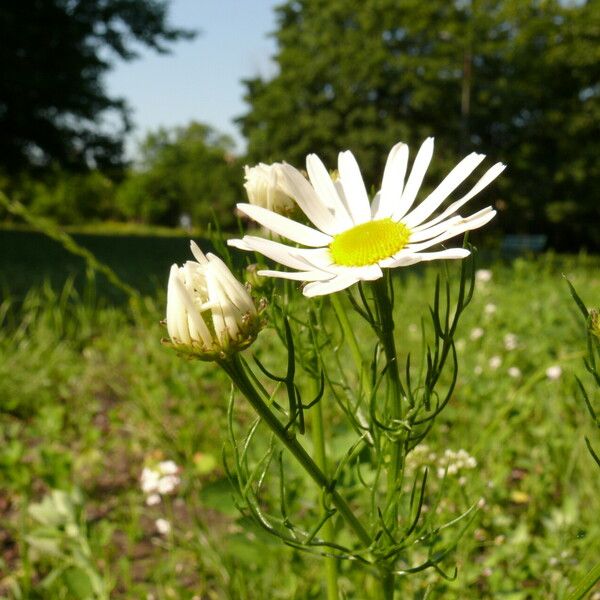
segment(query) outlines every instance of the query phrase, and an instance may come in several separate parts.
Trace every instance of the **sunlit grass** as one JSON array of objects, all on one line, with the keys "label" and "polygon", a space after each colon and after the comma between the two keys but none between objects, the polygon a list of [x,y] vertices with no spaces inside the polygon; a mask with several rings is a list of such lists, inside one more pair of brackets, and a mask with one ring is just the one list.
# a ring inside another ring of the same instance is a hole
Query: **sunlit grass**
[{"label": "sunlit grass", "polygon": [[[91,569],[114,598],[156,597],[321,598],[320,570],[305,568],[313,559],[284,548],[239,518],[220,464],[226,424],[227,381],[211,364],[183,360],[160,346],[164,300],[161,292],[134,310],[110,305],[87,287],[80,293],[70,283],[63,287],[37,286],[14,304],[8,296],[0,306],[0,520],[4,525],[0,540],[0,597],[69,598],[87,576],[73,568],[73,552],[60,537],[60,554],[53,554],[39,544],[40,524],[27,509],[53,489],[82,491],[79,535],[91,549]],[[492,281],[478,283],[473,303],[466,312],[457,335],[460,370],[458,388],[428,442],[433,468],[443,451],[464,449],[478,461],[476,466],[449,481],[448,504],[439,508],[449,514],[483,497],[483,507],[454,556],[460,570],[455,582],[446,582],[433,571],[406,581],[406,593],[423,593],[429,583],[435,598],[559,598],[600,556],[598,473],[585,447],[584,435],[595,436],[574,385],[574,374],[581,374],[585,336],[561,274],[569,275],[584,300],[598,305],[600,282],[597,259],[547,256],[535,261],[520,259],[509,265],[491,264]],[[435,267],[414,274],[406,269],[398,282],[396,312],[402,352],[418,353],[420,321],[431,298]],[[182,486],[158,506],[146,507],[138,479],[145,462],[152,458],[173,459],[181,468]],[[360,598],[365,587],[363,571],[345,563],[340,584],[349,597]],[[254,348],[276,366],[280,356],[273,352],[273,336],[265,331]],[[172,534],[162,537],[155,528],[157,517],[172,522]],[[340,427],[334,404],[328,403],[326,423]],[[549,380],[546,370],[560,365],[561,377]],[[370,333],[357,322],[357,337],[365,339]],[[250,420],[250,410],[240,404],[238,410]]]}]

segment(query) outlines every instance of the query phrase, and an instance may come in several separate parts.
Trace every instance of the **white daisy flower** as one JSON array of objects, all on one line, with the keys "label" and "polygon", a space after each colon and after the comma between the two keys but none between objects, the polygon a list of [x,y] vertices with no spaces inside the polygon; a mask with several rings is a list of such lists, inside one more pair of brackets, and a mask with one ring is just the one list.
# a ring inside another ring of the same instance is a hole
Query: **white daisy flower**
[{"label": "white daisy flower", "polygon": [[370,203],[358,164],[350,151],[340,152],[338,162],[339,178],[334,182],[320,159],[312,153],[305,161],[310,182],[297,170],[288,164],[280,164],[281,187],[291,196],[315,227],[306,226],[259,206],[239,203],[238,209],[271,231],[307,248],[300,248],[253,236],[228,241],[230,245],[248,251],[256,251],[296,271],[292,272],[261,270],[258,274],[309,282],[304,288],[304,295],[310,297],[332,293],[344,289],[361,280],[374,280],[382,277],[382,268],[394,268],[437,259],[462,259],[470,253],[464,248],[424,251],[464,232],[481,227],[493,218],[495,212],[490,206],[467,217],[458,216],[457,211],[498,176],[506,167],[498,162],[486,172],[470,191],[436,216],[431,217],[444,201],[475,169],[484,160],[484,155],[473,153],[461,161],[439,185],[417,206],[413,206],[433,154],[434,138],[429,138],[422,144],[406,181],[409,153],[407,144],[398,143],[391,150],[385,168],[381,188]]}]

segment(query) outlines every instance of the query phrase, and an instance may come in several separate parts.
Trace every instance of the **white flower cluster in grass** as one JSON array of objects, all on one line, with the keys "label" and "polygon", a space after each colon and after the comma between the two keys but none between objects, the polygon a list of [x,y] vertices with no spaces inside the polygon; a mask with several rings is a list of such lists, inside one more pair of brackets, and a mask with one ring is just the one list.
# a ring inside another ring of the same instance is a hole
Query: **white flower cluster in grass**
[{"label": "white flower cluster in grass", "polygon": [[518,367],[514,366],[508,369],[508,374],[511,378],[516,379],[520,378],[522,374],[520,369]]},{"label": "white flower cluster in grass", "polygon": [[487,303],[484,308],[484,311],[486,315],[490,316],[496,313],[497,311],[497,307],[495,304],[491,303]]},{"label": "white flower cluster in grass", "polygon": [[437,472],[438,478],[443,478],[446,474],[451,475],[457,475],[461,470],[468,469],[474,469],[477,465],[476,459],[463,449],[456,451],[449,449],[447,449],[437,462],[438,466]]},{"label": "white flower cluster in grass", "polygon": [[171,530],[171,525],[169,521],[163,518],[160,518],[155,521],[155,526],[159,534],[165,536],[169,534]]},{"label": "white flower cluster in grass", "polygon": [[560,378],[562,374],[562,368],[558,365],[553,365],[546,370],[546,375],[548,379],[552,380],[556,380]]},{"label": "white flower cluster in grass", "polygon": [[517,348],[519,344],[518,339],[516,335],[512,333],[507,333],[504,337],[504,346],[507,351],[511,351],[516,349]]},{"label": "white flower cluster in grass", "polygon": [[493,274],[491,270],[483,269],[477,269],[475,275],[476,281],[482,283],[487,283],[491,281],[493,276]]},{"label": "white flower cluster in grass", "polygon": [[172,493],[180,483],[179,470],[179,466],[172,460],[160,461],[157,465],[150,467],[144,467],[140,479],[142,491],[146,494],[146,504],[152,506],[160,503],[162,496]]},{"label": "white flower cluster in grass", "polygon": [[484,334],[484,330],[480,327],[475,327],[477,328],[472,329],[469,336],[472,341],[475,341],[481,338]]},{"label": "white flower cluster in grass", "polygon": [[496,355],[492,357],[491,357],[488,362],[489,366],[492,370],[496,370],[497,369],[501,366],[502,362],[502,358],[500,356]]},{"label": "white flower cluster in grass", "polygon": [[[435,453],[427,444],[420,444],[414,448],[412,452],[407,456],[406,463],[406,470],[408,475],[412,475],[418,469],[426,466],[430,468],[434,468],[439,479],[447,475],[452,476],[459,475],[461,471],[468,469],[474,469],[477,465],[476,459],[463,449],[456,451],[447,448],[442,454]],[[460,483],[464,484],[462,477]]]}]

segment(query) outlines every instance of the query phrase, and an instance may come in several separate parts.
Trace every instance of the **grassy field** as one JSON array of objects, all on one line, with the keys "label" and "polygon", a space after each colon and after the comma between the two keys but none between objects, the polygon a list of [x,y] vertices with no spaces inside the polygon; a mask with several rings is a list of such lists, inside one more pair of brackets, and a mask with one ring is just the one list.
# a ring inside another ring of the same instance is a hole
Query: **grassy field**
[{"label": "grassy field", "polygon": [[[0,317],[0,598],[66,598],[299,599],[324,597],[319,559],[280,545],[238,513],[222,469],[221,452],[226,440],[228,382],[212,364],[182,360],[158,343],[166,332],[159,322],[164,314],[164,284],[170,263],[187,258],[187,238],[81,237],[81,241],[148,297],[135,307],[104,291],[105,283],[65,282],[65,275],[82,272],[82,264],[40,235],[0,232],[0,270],[4,292]],[[460,325],[458,346],[460,365],[459,382],[449,407],[440,417],[418,460],[435,468],[445,451],[465,449],[478,463],[451,481],[443,511],[452,514],[483,497],[482,509],[447,563],[447,572],[458,566],[457,578],[450,582],[431,570],[402,581],[403,598],[445,598],[560,599],[600,558],[600,475],[585,447],[584,434],[597,439],[574,383],[574,374],[583,376],[585,334],[562,276],[567,275],[590,306],[600,299],[599,258],[547,256],[490,264],[491,281],[478,281],[474,299]],[[398,344],[405,353],[417,343],[420,319],[426,315],[437,266],[416,271],[405,269],[397,283]],[[149,506],[139,478],[145,465],[172,459],[179,467],[180,483],[158,504]],[[346,598],[370,598],[369,575],[354,563],[341,564],[341,586]],[[267,328],[252,349],[278,367],[271,331]],[[325,405],[327,426],[341,428],[336,404]],[[239,403],[240,421],[251,422],[251,409]],[[359,340],[370,334],[356,325]]]}]

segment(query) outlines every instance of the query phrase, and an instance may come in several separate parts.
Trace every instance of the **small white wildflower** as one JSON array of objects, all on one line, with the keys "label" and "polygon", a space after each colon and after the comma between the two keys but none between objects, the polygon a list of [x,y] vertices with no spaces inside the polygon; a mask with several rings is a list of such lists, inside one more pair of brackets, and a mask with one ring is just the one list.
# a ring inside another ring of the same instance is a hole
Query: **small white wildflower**
[{"label": "small white wildflower", "polygon": [[511,351],[517,348],[518,346],[518,339],[516,335],[512,333],[507,333],[504,337],[504,346],[507,351]]},{"label": "small white wildflower", "polygon": [[177,486],[180,482],[180,478],[175,475],[166,475],[159,480],[157,488],[158,493],[163,494],[169,494],[174,491]]},{"label": "small white wildflower", "polygon": [[158,533],[165,536],[169,534],[171,530],[171,525],[169,521],[163,518],[160,518],[155,521],[155,526]]},{"label": "small white wildflower", "polygon": [[485,314],[490,316],[496,313],[497,311],[497,307],[494,303],[489,303],[485,305],[484,310]]},{"label": "small white wildflower", "polygon": [[148,494],[155,492],[157,490],[158,482],[160,478],[160,473],[154,470],[147,467],[144,467],[140,478],[142,491]]},{"label": "small white wildflower", "polygon": [[546,375],[548,379],[552,380],[556,380],[560,378],[562,374],[562,368],[558,365],[553,365],[546,370]]},{"label": "small white wildflower", "polygon": [[475,366],[473,371],[475,375],[479,375],[481,374],[483,370],[481,366],[480,365],[476,365],[478,366]]},{"label": "small white wildflower", "polygon": [[173,475],[178,473],[179,469],[177,464],[172,460],[167,460],[159,463],[158,468],[159,472],[163,475]]},{"label": "small white wildflower", "polygon": [[476,281],[483,283],[486,283],[492,280],[493,274],[491,270],[483,269],[478,269],[475,274]]},{"label": "small white wildflower", "polygon": [[489,363],[489,367],[494,370],[500,367],[502,363],[502,360],[500,356],[494,356],[490,358]]},{"label": "small white wildflower", "polygon": [[146,498],[146,505],[150,506],[154,506],[157,505],[161,503],[161,498],[160,494],[155,493],[150,495]]},{"label": "small white wildflower", "polygon": [[472,341],[475,341],[481,338],[484,334],[484,330],[480,327],[475,327],[477,328],[472,329],[469,336]]},{"label": "small white wildflower", "polygon": [[508,369],[508,374],[511,378],[516,379],[520,378],[522,374],[519,368],[514,366]]}]

